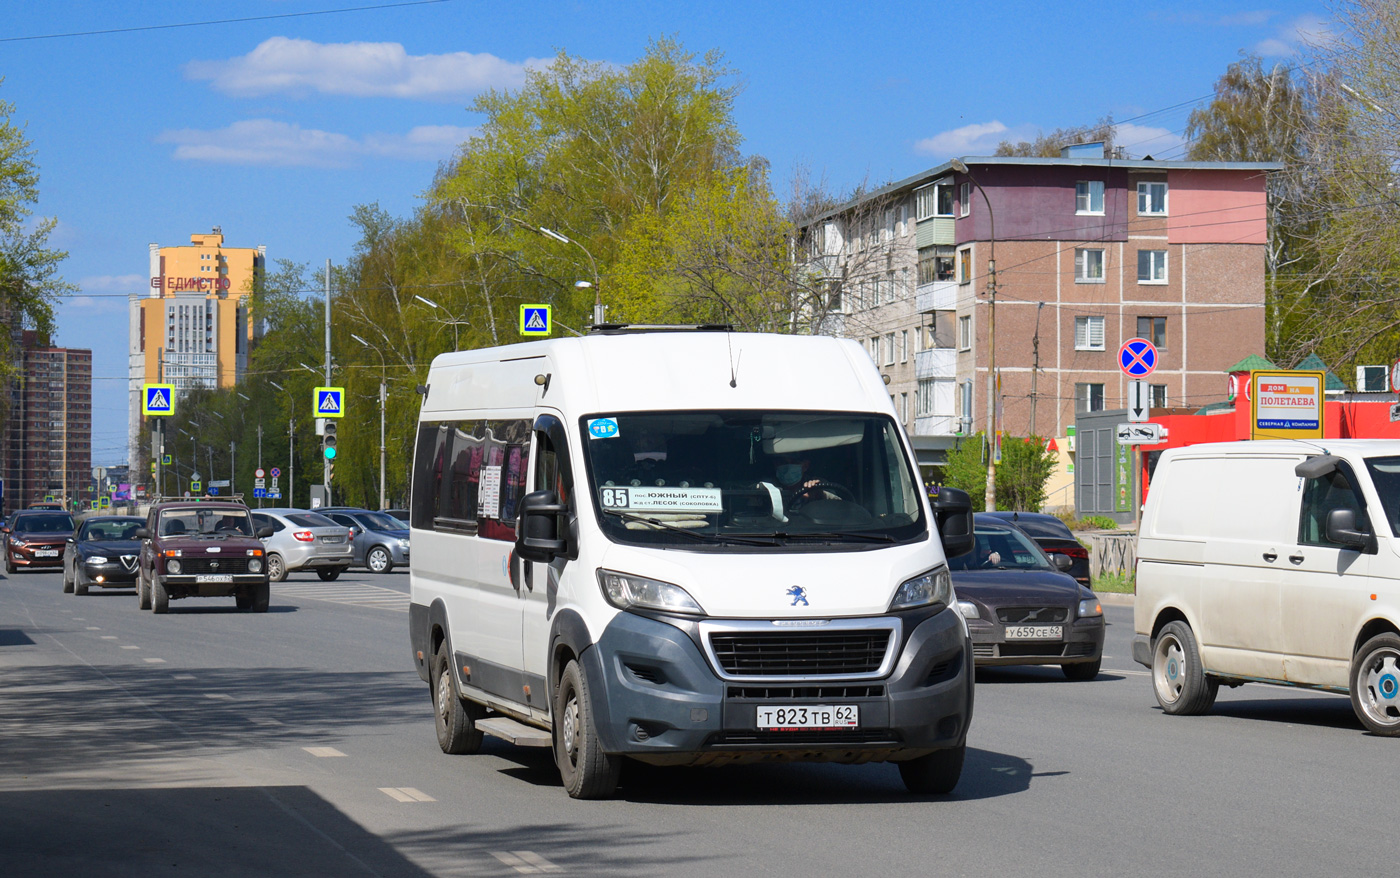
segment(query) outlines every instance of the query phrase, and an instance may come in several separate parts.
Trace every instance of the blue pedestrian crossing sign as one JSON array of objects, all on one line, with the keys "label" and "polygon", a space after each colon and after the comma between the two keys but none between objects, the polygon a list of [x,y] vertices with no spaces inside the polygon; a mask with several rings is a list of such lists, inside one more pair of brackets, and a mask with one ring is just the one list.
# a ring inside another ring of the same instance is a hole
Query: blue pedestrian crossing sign
[{"label": "blue pedestrian crossing sign", "polygon": [[197,494],[202,492],[202,483],[196,480],[192,480],[190,484],[190,488],[191,492]]},{"label": "blue pedestrian crossing sign", "polygon": [[173,408],[174,386],[170,384],[143,384],[143,414],[147,416],[169,416],[173,414]]},{"label": "blue pedestrian crossing sign", "polygon": [[552,332],[552,306],[547,304],[521,304],[520,309],[520,333],[525,336],[549,336]]},{"label": "blue pedestrian crossing sign", "polygon": [[339,418],[344,416],[344,387],[315,387],[315,417],[322,418]]}]

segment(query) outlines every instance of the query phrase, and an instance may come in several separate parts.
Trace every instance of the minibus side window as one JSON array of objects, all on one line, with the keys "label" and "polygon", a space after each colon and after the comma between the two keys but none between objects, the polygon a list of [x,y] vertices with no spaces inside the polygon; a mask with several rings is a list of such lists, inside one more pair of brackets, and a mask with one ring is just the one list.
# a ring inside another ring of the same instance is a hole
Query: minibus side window
[{"label": "minibus side window", "polygon": [[432,530],[434,521],[439,504],[439,496],[445,456],[448,425],[439,423],[421,423],[416,450],[410,514],[412,528]]},{"label": "minibus side window", "polygon": [[1356,514],[1357,529],[1363,532],[1370,532],[1370,526],[1363,501],[1342,469],[1338,469],[1319,478],[1306,480],[1303,489],[1303,496],[1299,530],[1299,544],[1338,548],[1347,548],[1341,544],[1328,540],[1325,531],[1327,514],[1335,509],[1352,509]]},{"label": "minibus side window", "polygon": [[523,496],[528,477],[530,422],[525,420],[478,422],[473,432],[481,432],[483,453],[477,458],[477,470],[472,474],[477,486],[477,505],[475,511],[479,536],[513,542],[515,538],[515,511],[518,500]]}]

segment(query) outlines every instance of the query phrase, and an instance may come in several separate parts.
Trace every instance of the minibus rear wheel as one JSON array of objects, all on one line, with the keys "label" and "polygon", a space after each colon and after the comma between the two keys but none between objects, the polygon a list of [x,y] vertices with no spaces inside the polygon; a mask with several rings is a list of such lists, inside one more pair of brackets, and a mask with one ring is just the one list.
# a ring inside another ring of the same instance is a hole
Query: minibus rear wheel
[{"label": "minibus rear wheel", "polygon": [[474,724],[484,713],[479,706],[462,700],[458,695],[453,680],[447,640],[439,645],[432,664],[432,688],[437,738],[442,752],[450,754],[469,754],[479,751],[484,735]]},{"label": "minibus rear wheel", "polygon": [[571,797],[583,799],[607,798],[615,792],[619,779],[621,758],[603,752],[595,726],[588,683],[578,663],[570,659],[565,668],[555,693],[554,708],[554,749],[563,784]]}]

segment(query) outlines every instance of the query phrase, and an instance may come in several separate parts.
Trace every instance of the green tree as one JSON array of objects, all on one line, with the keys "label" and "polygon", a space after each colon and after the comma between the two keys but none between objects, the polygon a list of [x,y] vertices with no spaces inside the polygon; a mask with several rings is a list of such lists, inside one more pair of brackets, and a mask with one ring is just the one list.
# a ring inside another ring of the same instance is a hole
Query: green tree
[{"label": "green tree", "polygon": [[[1002,460],[997,467],[996,477],[997,509],[1007,511],[1039,511],[1046,501],[1045,486],[1057,463],[1057,456],[1046,448],[1046,441],[1039,437],[1012,438],[1002,437]],[[946,485],[966,491],[970,496],[974,511],[984,511],[987,474],[987,448],[984,434],[977,433],[961,440],[957,447],[948,452],[944,472]]]},{"label": "green tree", "polygon": [[1038,157],[1059,157],[1064,147],[1082,143],[1103,142],[1106,151],[1111,152],[1116,143],[1116,127],[1110,114],[1089,125],[1058,128],[1047,134],[1041,133],[1031,140],[1014,142],[1007,140],[1000,142],[994,152],[996,156]]}]

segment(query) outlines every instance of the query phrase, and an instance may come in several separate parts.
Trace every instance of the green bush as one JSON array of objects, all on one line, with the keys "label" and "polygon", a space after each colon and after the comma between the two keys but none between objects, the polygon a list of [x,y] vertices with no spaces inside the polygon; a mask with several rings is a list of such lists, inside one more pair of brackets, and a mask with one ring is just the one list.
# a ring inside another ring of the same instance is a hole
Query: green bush
[{"label": "green bush", "polygon": [[[1045,449],[1045,441],[1038,437],[1002,437],[1002,462],[998,465],[996,481],[997,505],[998,510],[1038,511],[1046,501],[1045,485],[1057,462],[1057,455]],[[987,473],[987,446],[982,432],[963,439],[955,449],[949,451],[945,468],[945,484],[966,491],[970,495],[974,511],[984,511]]]}]

